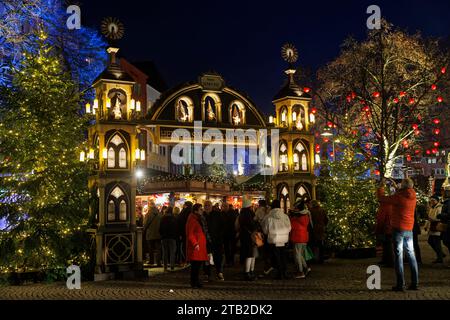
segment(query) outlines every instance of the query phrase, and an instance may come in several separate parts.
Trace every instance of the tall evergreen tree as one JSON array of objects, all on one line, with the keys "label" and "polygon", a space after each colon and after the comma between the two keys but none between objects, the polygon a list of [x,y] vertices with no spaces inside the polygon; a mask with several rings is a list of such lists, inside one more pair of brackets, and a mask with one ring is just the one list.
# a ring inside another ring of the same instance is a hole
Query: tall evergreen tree
[{"label": "tall evergreen tree", "polygon": [[366,248],[374,246],[374,241],[373,234],[377,204],[375,193],[375,181],[368,176],[368,171],[372,163],[366,159],[364,155],[356,153],[358,141],[356,137],[351,138],[339,137],[340,142],[336,147],[336,161],[326,162],[323,167],[327,169],[319,179],[320,195],[324,208],[327,210],[329,219],[327,245],[334,250],[340,250],[358,248]]},{"label": "tall evergreen tree", "polygon": [[0,132],[0,218],[6,221],[7,227],[0,232],[0,267],[5,271],[37,269],[42,270],[68,267],[71,262],[82,263],[88,260],[82,242],[82,226],[87,224],[88,210],[87,169],[78,159],[87,124],[86,119],[80,115],[78,85],[71,80],[71,76],[62,66],[61,58],[52,47],[46,45],[46,34],[40,33],[38,37],[38,50],[34,53],[26,53],[18,69],[13,71],[12,86],[1,87]]}]

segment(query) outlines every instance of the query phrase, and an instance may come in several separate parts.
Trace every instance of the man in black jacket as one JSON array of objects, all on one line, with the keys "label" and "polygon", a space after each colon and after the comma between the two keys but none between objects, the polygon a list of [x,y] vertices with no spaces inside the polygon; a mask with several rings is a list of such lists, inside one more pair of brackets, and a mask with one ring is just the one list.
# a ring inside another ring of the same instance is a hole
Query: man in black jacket
[{"label": "man in black jacket", "polygon": [[170,259],[171,271],[174,271],[175,263],[176,246],[177,232],[177,222],[175,217],[173,214],[173,208],[169,207],[165,215],[161,219],[159,231],[161,236],[161,240],[163,257],[164,267],[164,271],[167,271],[167,267]]},{"label": "man in black jacket", "polygon": [[[217,279],[223,281],[224,279],[223,270],[223,266],[224,238],[224,220],[222,215],[220,211],[213,208],[211,201],[207,200],[204,205],[204,215],[206,219],[208,226],[209,233],[211,238],[210,250],[213,256],[214,265],[216,269],[217,273]],[[211,280],[211,265],[208,265],[205,270],[209,280]]]}]

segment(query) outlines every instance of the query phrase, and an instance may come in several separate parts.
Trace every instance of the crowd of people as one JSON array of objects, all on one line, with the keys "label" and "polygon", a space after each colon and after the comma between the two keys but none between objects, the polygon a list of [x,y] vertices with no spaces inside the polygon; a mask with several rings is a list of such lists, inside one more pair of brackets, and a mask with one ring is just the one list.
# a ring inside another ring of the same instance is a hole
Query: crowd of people
[{"label": "crowd of people", "polygon": [[[225,281],[224,268],[235,266],[235,257],[239,256],[239,262],[242,266],[244,280],[253,281],[260,277],[270,276],[275,279],[306,278],[311,271],[308,260],[316,259],[318,263],[323,263],[325,231],[328,220],[325,212],[318,201],[303,199],[296,202],[293,209],[286,214],[281,208],[279,200],[274,200],[269,207],[265,200],[260,200],[257,206],[253,205],[250,199],[243,197],[242,209],[238,210],[228,203],[214,204],[208,200],[203,204],[186,202],[181,211],[176,207],[163,207],[159,211],[154,202],[150,202],[144,222],[144,232],[148,250],[147,261],[150,265],[163,266],[165,271],[174,270],[175,265],[191,265],[191,287],[196,288],[202,287],[202,283],[214,280]],[[288,261],[289,247],[292,250],[297,272],[292,275],[288,272]],[[255,264],[258,257],[263,265],[263,272],[255,274]],[[202,269],[206,280],[200,281],[200,273]]]},{"label": "crowd of people", "polygon": [[[391,195],[386,195],[386,179],[382,179],[377,194],[380,204],[377,216],[376,233],[378,241],[382,246],[383,251],[381,264],[390,267],[395,267],[397,283],[391,290],[395,291],[405,291],[404,266],[404,249],[408,260],[411,271],[411,282],[407,289],[412,290],[418,290],[419,280],[419,267],[422,263],[422,259],[418,240],[418,236],[421,232],[420,220],[416,208],[416,194],[413,181],[408,177],[398,185],[391,180],[390,189]],[[443,263],[445,255],[442,249],[442,241],[450,252],[450,233],[446,229],[450,219],[450,185],[442,189],[441,197],[434,195],[430,198],[426,221],[424,229],[428,234],[428,242],[436,254],[436,259],[431,263],[438,264]]]}]

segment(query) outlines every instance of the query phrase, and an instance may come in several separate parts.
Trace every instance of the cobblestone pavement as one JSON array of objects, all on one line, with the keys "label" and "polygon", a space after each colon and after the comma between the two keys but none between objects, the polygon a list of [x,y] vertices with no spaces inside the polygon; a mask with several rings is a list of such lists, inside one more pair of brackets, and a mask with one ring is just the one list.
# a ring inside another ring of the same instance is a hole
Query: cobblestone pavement
[{"label": "cobblestone pavement", "polygon": [[[334,259],[328,260],[322,265],[312,265],[312,271],[308,279],[275,280],[268,278],[263,278],[253,282],[242,281],[242,275],[238,267],[225,269],[225,281],[214,281],[210,283],[205,283],[203,289],[191,289],[189,285],[189,269],[166,273],[162,273],[155,269],[151,269],[149,279],[144,281],[123,281],[83,282],[81,290],[68,290],[63,282],[48,284],[28,284],[21,286],[12,286],[0,287],[0,299],[13,300],[19,299],[32,300],[40,299],[51,300],[94,300],[113,299],[136,300],[148,299],[167,300],[339,300],[347,299],[356,300],[416,300],[421,299],[432,300],[441,299],[450,300],[450,269],[443,265],[434,265],[430,262],[435,258],[423,237],[421,245],[424,264],[420,269],[420,290],[396,293],[390,290],[395,281],[394,269],[381,267],[382,289],[371,291],[367,289],[366,283],[368,275],[366,273],[367,267],[376,263],[379,258],[364,259],[358,260]],[[405,265],[407,284],[409,279],[409,266]],[[257,271],[261,271],[262,264],[257,260]],[[445,265],[450,264],[448,256]],[[293,272],[292,263],[290,267]]]}]

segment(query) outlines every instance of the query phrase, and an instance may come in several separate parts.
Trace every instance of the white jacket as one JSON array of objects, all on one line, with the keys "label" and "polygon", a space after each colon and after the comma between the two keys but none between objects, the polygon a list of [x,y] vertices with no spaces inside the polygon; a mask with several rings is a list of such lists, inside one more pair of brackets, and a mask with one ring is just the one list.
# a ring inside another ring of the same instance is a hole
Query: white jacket
[{"label": "white jacket", "polygon": [[433,231],[430,230],[431,222],[431,221],[436,222],[440,221],[441,220],[437,219],[437,215],[441,214],[442,206],[443,205],[439,203],[434,207],[430,207],[428,213],[428,219],[425,224],[425,229],[429,230],[428,234],[431,235],[436,236],[440,236],[441,234],[441,232]]},{"label": "white jacket", "polygon": [[275,244],[276,247],[281,247],[285,245],[289,240],[289,234],[291,229],[291,225],[289,217],[280,208],[276,208],[271,210],[266,218],[263,222],[262,228],[264,233],[268,235],[267,240],[269,244]]}]

